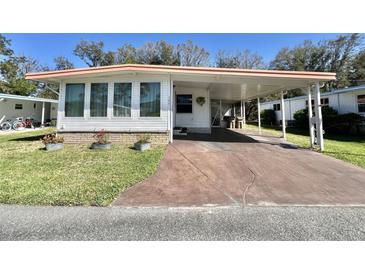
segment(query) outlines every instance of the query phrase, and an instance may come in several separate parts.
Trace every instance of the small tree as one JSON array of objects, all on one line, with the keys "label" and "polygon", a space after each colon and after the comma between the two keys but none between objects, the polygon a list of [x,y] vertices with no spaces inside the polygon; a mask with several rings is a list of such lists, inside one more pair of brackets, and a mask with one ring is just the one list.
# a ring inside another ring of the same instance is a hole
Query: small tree
[{"label": "small tree", "polygon": [[309,127],[308,114],[308,109],[306,108],[307,109],[302,109],[295,112],[293,116],[295,121],[295,125],[297,128],[301,128],[305,129]]},{"label": "small tree", "polygon": [[274,125],[276,122],[276,115],[274,110],[270,109],[266,109],[262,111],[261,112],[261,120],[262,124],[267,125]]}]

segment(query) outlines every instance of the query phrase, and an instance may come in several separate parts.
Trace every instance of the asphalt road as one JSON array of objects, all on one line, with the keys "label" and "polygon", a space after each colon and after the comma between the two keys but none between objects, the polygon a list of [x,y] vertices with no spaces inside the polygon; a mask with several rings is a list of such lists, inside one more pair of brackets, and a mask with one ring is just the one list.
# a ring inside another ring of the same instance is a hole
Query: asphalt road
[{"label": "asphalt road", "polygon": [[0,240],[7,240],[365,240],[365,207],[252,207],[172,208],[133,208],[111,207],[104,208],[88,207],[50,207],[18,206],[0,205]]}]

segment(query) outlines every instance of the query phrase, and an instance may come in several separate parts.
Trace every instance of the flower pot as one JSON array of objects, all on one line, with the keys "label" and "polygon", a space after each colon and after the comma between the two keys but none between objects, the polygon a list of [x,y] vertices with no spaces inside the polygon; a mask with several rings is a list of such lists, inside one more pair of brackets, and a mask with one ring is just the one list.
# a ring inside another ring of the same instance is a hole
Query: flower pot
[{"label": "flower pot", "polygon": [[59,150],[64,148],[64,144],[62,143],[51,143],[46,145],[46,150],[48,151],[52,151]]},{"label": "flower pot", "polygon": [[106,150],[111,149],[111,143],[101,144],[97,143],[93,143],[91,146],[92,149]]},{"label": "flower pot", "polygon": [[151,143],[140,143],[138,142],[134,144],[134,148],[137,150],[142,151],[149,150],[151,147]]}]

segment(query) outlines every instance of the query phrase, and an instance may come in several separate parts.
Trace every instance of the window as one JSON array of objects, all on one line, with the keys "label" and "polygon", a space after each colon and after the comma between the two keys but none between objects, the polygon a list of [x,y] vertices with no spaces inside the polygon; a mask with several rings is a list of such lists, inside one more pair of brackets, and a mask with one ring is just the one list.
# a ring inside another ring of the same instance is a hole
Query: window
[{"label": "window", "polygon": [[85,85],[83,84],[66,84],[65,106],[65,116],[68,117],[83,117],[84,109],[84,101]]},{"label": "window", "polygon": [[360,112],[365,112],[365,95],[359,95],[357,96],[358,110]]},{"label": "window", "polygon": [[320,102],[321,106],[329,106],[329,99],[327,98],[321,98],[320,100],[321,104]]},{"label": "window", "polygon": [[192,95],[177,95],[177,99],[176,101],[177,103],[176,108],[176,112],[179,113],[192,113]]},{"label": "window", "polygon": [[93,117],[106,117],[107,115],[107,106],[108,88],[108,84],[106,83],[93,83],[91,84],[90,103],[90,116]]},{"label": "window", "polygon": [[273,107],[274,111],[280,111],[281,107],[280,109],[280,103],[276,103],[278,104],[274,104]]},{"label": "window", "polygon": [[131,94],[132,84],[130,83],[115,83],[114,86],[114,92],[113,111],[113,115],[117,117],[130,117],[131,115]]},{"label": "window", "polygon": [[140,116],[143,117],[160,117],[160,83],[141,83],[140,86]]},{"label": "window", "polygon": [[35,102],[33,105],[34,110],[35,109],[37,104]]},{"label": "window", "polygon": [[21,104],[15,104],[15,109],[21,109],[19,110],[23,109],[23,105]]},{"label": "window", "polygon": [[[321,98],[320,101],[320,105],[323,106],[329,106],[329,99],[327,98]],[[314,103],[314,99],[311,100],[312,107],[314,107],[315,101]],[[308,107],[308,100],[306,100],[306,107]]]}]

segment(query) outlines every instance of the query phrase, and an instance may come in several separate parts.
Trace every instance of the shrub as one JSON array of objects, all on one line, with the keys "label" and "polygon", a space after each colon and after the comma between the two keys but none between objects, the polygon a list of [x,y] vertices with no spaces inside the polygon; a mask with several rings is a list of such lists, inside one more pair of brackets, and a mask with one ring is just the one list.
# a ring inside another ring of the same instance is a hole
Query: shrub
[{"label": "shrub", "polygon": [[[356,125],[361,123],[363,119],[362,116],[355,113],[338,114],[336,110],[328,106],[324,106],[322,109],[323,128],[328,132],[339,133],[350,133],[356,130]],[[303,128],[308,129],[309,125],[308,118],[308,109],[303,109],[296,111],[294,115],[295,123],[296,128]]]},{"label": "shrub", "polygon": [[331,107],[327,106],[323,106],[325,107],[322,107],[322,111],[323,127],[325,130],[335,126],[338,122],[338,116],[339,116],[337,111]]},{"label": "shrub", "polygon": [[342,114],[338,115],[336,121],[330,130],[333,132],[340,133],[349,133],[358,134],[359,132],[357,125],[361,124],[364,120],[364,119],[361,115],[354,113],[345,113],[347,114]]},{"label": "shrub", "polygon": [[274,125],[276,122],[276,115],[274,110],[270,109],[266,109],[262,111],[261,112],[261,120],[262,124],[267,125]]},{"label": "shrub", "polygon": [[100,144],[109,144],[110,142],[108,140],[108,136],[104,129],[101,130],[95,134],[94,133],[93,138],[97,141],[95,142],[93,143]]},{"label": "shrub", "polygon": [[308,109],[306,108],[307,109],[302,109],[295,112],[293,116],[295,121],[295,125],[297,128],[301,128],[305,129],[309,128],[308,113]]},{"label": "shrub", "polygon": [[64,141],[63,137],[58,136],[55,134],[50,134],[46,135],[41,139],[43,144],[45,145],[50,144],[52,144],[63,143]]}]

